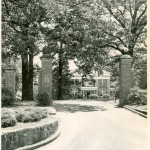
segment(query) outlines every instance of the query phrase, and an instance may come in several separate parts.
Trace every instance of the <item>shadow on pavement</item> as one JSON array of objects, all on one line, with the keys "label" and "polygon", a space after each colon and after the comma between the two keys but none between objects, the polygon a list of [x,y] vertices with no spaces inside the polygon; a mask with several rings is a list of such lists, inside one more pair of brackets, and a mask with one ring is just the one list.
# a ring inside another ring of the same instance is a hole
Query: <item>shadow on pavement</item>
[{"label": "shadow on pavement", "polygon": [[107,109],[102,106],[97,107],[99,106],[90,106],[86,105],[74,104],[54,104],[54,109],[55,107],[56,111],[61,112],[68,112],[72,113],[79,112],[83,112],[98,111],[106,111]]}]

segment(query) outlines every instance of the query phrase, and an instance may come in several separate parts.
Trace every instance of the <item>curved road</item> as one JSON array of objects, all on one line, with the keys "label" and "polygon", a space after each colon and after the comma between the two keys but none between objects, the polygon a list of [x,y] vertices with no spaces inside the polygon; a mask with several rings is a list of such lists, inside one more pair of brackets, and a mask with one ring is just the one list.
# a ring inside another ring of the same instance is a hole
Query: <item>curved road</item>
[{"label": "curved road", "polygon": [[57,101],[59,102],[55,102],[56,108],[58,112],[57,115],[60,120],[61,135],[54,141],[36,150],[146,150],[146,119],[140,116],[122,108],[115,108],[114,105],[107,103],[109,102],[87,101],[65,101],[61,102]]}]

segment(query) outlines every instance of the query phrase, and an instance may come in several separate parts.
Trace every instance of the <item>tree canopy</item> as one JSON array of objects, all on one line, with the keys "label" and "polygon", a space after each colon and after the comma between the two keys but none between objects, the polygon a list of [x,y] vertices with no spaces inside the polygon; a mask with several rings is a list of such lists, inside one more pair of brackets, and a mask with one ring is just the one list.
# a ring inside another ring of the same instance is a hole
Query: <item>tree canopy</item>
[{"label": "tree canopy", "polygon": [[[111,0],[73,0],[75,1],[67,0],[53,0],[49,1],[45,0],[29,0],[25,1],[21,0],[17,1],[13,0],[3,0],[2,3],[2,58],[5,59],[14,55],[20,55],[22,59],[22,73],[23,99],[33,99],[33,61],[33,57],[41,51],[44,53],[48,53],[54,58],[56,58],[57,70],[58,95],[58,99],[61,99],[62,92],[62,76],[70,71],[67,69],[69,60],[74,60],[75,64],[79,67],[79,71],[85,74],[90,74],[92,70],[99,71],[99,75],[102,71],[102,70],[107,68],[106,66],[113,64],[116,69],[113,73],[117,74],[117,70],[115,62],[110,54],[112,50],[116,50],[123,54],[129,54],[130,56],[134,56],[142,45],[146,46],[145,41],[147,20],[146,13],[147,9],[146,0],[117,0],[119,1]],[[30,94],[27,94],[29,90],[32,91]],[[44,46],[44,49],[40,48]],[[25,95],[31,95],[28,97]]]},{"label": "tree canopy", "polygon": [[105,27],[100,29],[106,34],[106,45],[111,48],[115,49],[119,51],[123,54],[128,54],[131,56],[133,56],[136,47],[140,46],[143,43],[145,43],[146,32],[147,18],[146,11],[147,13],[147,5],[146,0],[138,0],[140,1],[134,0],[117,0],[119,1],[111,0],[97,0],[98,3],[100,8],[101,15],[108,17],[105,19],[100,19],[100,24],[104,24],[102,25]]},{"label": "tree canopy", "polygon": [[2,3],[2,38],[3,58],[14,55],[20,55],[22,59],[22,99],[28,100],[28,99],[32,100],[33,98],[33,59],[34,55],[38,54],[39,50],[38,45],[42,38],[41,35],[40,30],[41,22],[47,20],[46,13],[46,9],[44,3],[38,0],[29,0],[25,1],[21,0],[17,1],[13,0],[3,0]]}]

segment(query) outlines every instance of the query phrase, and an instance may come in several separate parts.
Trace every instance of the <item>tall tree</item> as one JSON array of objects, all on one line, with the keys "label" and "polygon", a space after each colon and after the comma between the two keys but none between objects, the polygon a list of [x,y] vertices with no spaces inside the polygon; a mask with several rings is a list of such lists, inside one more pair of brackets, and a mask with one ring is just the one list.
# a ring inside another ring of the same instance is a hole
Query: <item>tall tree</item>
[{"label": "tall tree", "polygon": [[[62,99],[66,99],[70,98],[71,93],[70,93],[71,77],[72,76],[70,71],[69,69],[68,60],[67,62],[64,58],[63,60],[63,64],[65,65],[63,65],[61,81],[61,97]],[[53,61],[53,99],[58,99],[58,89],[59,91],[58,86],[59,70],[59,66],[57,58],[56,57]]]},{"label": "tall tree", "polygon": [[104,34],[105,33],[106,42],[106,46],[119,51],[123,54],[128,54],[131,56],[135,55],[134,54],[135,48],[139,46],[140,44],[145,43],[147,19],[146,10],[147,12],[147,5],[146,0],[117,0],[119,1],[111,0],[97,0],[99,8],[100,15],[103,15],[108,18],[100,19],[100,24],[104,25],[102,26],[104,27],[99,30],[102,30]]},{"label": "tall tree", "polygon": [[37,46],[38,40],[39,42],[41,37],[40,30],[41,22],[47,20],[46,13],[46,9],[44,4],[39,0],[29,0],[25,1],[21,0],[17,1],[13,0],[3,0],[2,3],[2,28],[3,32],[2,37],[3,41],[4,41],[2,46],[6,49],[8,49],[7,51],[11,52],[11,54],[21,55],[22,61],[22,99],[25,100],[33,100],[33,57],[37,54],[39,50]]},{"label": "tall tree", "polygon": [[84,42],[82,41],[84,34],[84,30],[83,26],[88,22],[85,20],[84,20],[81,8],[78,6],[80,6],[76,1],[72,3],[71,1],[65,1],[67,3],[64,3],[64,1],[57,1],[59,2],[57,3],[59,11],[56,12],[53,17],[54,19],[54,27],[51,27],[50,25],[43,29],[43,33],[46,34],[46,37],[49,49],[49,53],[51,53],[53,55],[57,55],[58,59],[58,95],[57,99],[62,99],[62,83],[63,71],[68,63],[67,64],[65,63],[69,61],[68,60],[76,58],[79,51],[79,46]]}]

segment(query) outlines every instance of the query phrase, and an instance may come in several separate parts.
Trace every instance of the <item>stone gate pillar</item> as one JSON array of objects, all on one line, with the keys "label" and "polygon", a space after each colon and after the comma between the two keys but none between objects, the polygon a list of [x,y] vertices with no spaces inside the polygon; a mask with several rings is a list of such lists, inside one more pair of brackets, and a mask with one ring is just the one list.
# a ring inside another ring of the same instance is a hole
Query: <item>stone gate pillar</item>
[{"label": "stone gate pillar", "polygon": [[119,103],[121,104],[125,104],[127,101],[127,97],[129,93],[129,91],[132,86],[132,77],[131,64],[132,58],[128,55],[124,55],[120,58],[119,71],[119,85],[120,87],[119,96],[120,94],[119,99],[120,100]]},{"label": "stone gate pillar", "polygon": [[40,68],[38,71],[38,93],[41,93],[42,81],[42,72]]},{"label": "stone gate pillar", "polygon": [[16,70],[13,65],[8,65],[6,69],[5,70],[5,87],[11,91],[13,95],[14,100],[15,98],[15,80]]},{"label": "stone gate pillar", "polygon": [[43,56],[41,58],[42,63],[41,78],[41,89],[40,87],[41,92],[47,92],[49,94],[50,100],[51,102],[52,100],[52,59],[50,55],[48,54],[43,54]]}]

